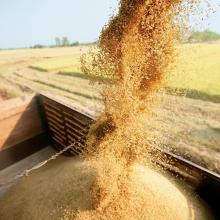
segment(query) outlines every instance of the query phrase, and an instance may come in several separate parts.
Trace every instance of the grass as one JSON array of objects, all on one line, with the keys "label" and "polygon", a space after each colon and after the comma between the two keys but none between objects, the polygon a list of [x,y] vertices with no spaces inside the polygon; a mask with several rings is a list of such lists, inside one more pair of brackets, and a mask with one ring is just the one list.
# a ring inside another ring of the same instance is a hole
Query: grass
[{"label": "grass", "polygon": [[62,75],[67,75],[76,77],[85,78],[86,78],[85,74],[83,74],[80,68],[80,64],[75,65],[77,66],[72,66],[63,68],[58,70],[58,73]]},{"label": "grass", "polygon": [[71,72],[80,72],[80,58],[79,60],[80,55],[79,53],[79,55],[69,56],[57,57],[55,58],[45,59],[41,61],[39,61],[30,65],[30,68],[36,69],[42,71],[49,72],[53,71],[66,72],[64,71]]},{"label": "grass", "polygon": [[0,76],[0,100],[4,100],[12,98],[19,96],[22,96],[24,94],[23,91],[22,92],[19,88],[18,89],[16,85],[13,85],[2,77],[1,73]]},{"label": "grass", "polygon": [[[168,76],[167,81],[167,92],[175,94],[177,93],[181,95],[183,94],[191,98],[206,100],[209,100],[215,102],[220,102],[220,42],[215,44],[186,44],[179,47],[180,55],[177,63],[175,67],[173,72]],[[30,65],[30,67],[40,71],[51,72],[60,73],[58,74],[84,78],[86,77],[83,74],[80,69],[80,53],[79,51],[73,55],[62,56],[48,59],[48,58],[34,63]]]},{"label": "grass", "polygon": [[176,89],[183,93],[187,96],[193,98],[197,98],[216,102],[220,102],[220,44],[194,44],[190,45],[184,45],[180,47],[181,53],[178,61],[174,70],[170,75],[167,85],[171,91]]},{"label": "grass", "polygon": [[[211,101],[220,103],[220,42],[209,44],[187,44],[179,46],[180,55],[177,63],[174,69],[168,76],[167,80],[166,89],[168,93],[180,95],[184,95],[191,98]],[[62,84],[62,86],[76,80],[76,78],[88,78],[80,71],[80,55],[88,51],[91,47],[86,47],[82,48],[78,47],[72,48],[61,48],[36,50],[26,49],[28,50],[1,51],[2,55],[1,60],[22,59],[22,61],[28,60],[26,67],[29,67],[28,74],[30,78],[36,76],[36,74],[41,72],[41,81],[46,80],[47,83],[51,84],[50,80],[55,80],[59,76],[67,80],[56,82]],[[22,69],[22,63],[16,63],[17,67],[15,69]],[[25,76],[24,70],[20,74]],[[109,83],[110,80],[105,79]]]}]

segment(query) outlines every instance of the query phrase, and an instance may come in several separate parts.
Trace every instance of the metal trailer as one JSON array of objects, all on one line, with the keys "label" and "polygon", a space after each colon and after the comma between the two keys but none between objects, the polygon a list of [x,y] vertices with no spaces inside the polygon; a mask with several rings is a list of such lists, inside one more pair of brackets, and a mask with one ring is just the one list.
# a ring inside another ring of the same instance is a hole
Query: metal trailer
[{"label": "metal trailer", "polygon": [[[69,149],[64,153],[68,156],[74,156],[78,155],[85,150],[85,143],[88,132],[91,125],[96,119],[94,113],[75,104],[63,102],[61,99],[55,98],[49,95],[37,94],[36,96],[19,98],[0,103],[0,171],[38,151],[48,146],[52,146],[58,150]],[[210,171],[194,163],[174,154],[154,147],[150,153],[160,155],[160,158],[167,158],[158,160],[154,157],[154,162],[168,171],[176,175],[184,184],[188,184],[209,206],[215,215],[216,219],[220,219],[220,175]]]}]

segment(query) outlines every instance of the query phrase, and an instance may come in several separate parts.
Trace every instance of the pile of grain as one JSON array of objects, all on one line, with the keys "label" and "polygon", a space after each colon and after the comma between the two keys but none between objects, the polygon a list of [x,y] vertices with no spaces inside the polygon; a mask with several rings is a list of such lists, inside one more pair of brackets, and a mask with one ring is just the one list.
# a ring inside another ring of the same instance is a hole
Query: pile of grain
[{"label": "pile of grain", "polygon": [[[104,28],[100,36],[99,51],[91,54],[87,56],[88,60],[82,58],[83,71],[89,75],[105,75],[111,82],[103,85],[103,90],[102,94],[105,106],[105,112],[91,128],[87,144],[88,153],[84,156],[90,165],[96,171],[97,175],[91,193],[94,206],[94,210],[85,212],[79,212],[76,219],[100,219],[104,216],[108,219],[160,219],[161,212],[158,210],[159,204],[163,204],[163,207],[170,207],[163,219],[188,219],[183,215],[180,217],[179,207],[182,207],[182,213],[188,213],[187,207],[182,205],[185,201],[183,197],[175,201],[168,197],[159,196],[160,202],[153,196],[149,197],[152,186],[149,181],[145,187],[138,187],[138,183],[131,172],[133,166],[137,163],[143,163],[148,167],[152,158],[147,153],[150,147],[146,146],[146,139],[150,140],[150,132],[148,133],[143,125],[143,118],[147,119],[151,115],[152,107],[156,102],[157,93],[163,84],[167,74],[169,74],[176,57],[176,51],[175,46],[178,42],[180,38],[183,23],[184,25],[188,9],[198,4],[199,0],[121,0],[119,4],[119,12]],[[159,195],[169,193],[165,191],[162,185],[156,184]],[[148,178],[148,172],[146,171],[146,178]],[[178,194],[176,190],[173,191]]]},{"label": "pile of grain", "polygon": [[[117,207],[118,211],[118,216],[108,210],[97,215],[91,213],[94,209],[94,205],[91,198],[90,193],[94,183],[96,175],[95,171],[84,161],[79,158],[73,158],[61,157],[56,160],[51,162],[46,166],[36,171],[31,175],[23,179],[0,200],[0,219],[9,220],[14,219],[25,220],[29,219],[33,220],[46,219],[51,219],[55,220],[62,219],[75,219],[77,213],[83,212],[91,214],[84,218],[81,214],[77,214],[83,219],[153,219],[157,220],[172,219],[178,220],[185,219],[210,219],[209,215],[201,217],[204,209],[201,205],[198,208],[199,201],[192,201],[190,197],[186,197],[179,188],[175,186],[174,181],[168,181],[167,177],[154,170],[135,164],[131,168],[131,174],[128,180],[124,186],[129,193],[130,200],[126,201],[120,201],[121,206]],[[133,198],[139,198],[139,200],[133,200]],[[131,207],[137,207],[136,211]],[[179,204],[175,207],[173,204]],[[119,201],[124,197],[120,197]]]}]

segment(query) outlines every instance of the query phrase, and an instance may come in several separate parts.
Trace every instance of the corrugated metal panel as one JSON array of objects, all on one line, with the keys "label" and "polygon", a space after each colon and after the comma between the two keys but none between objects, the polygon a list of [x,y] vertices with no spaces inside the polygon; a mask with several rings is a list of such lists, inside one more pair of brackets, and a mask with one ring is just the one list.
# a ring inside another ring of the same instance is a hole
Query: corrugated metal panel
[{"label": "corrugated metal panel", "polygon": [[77,155],[81,153],[85,148],[86,138],[88,134],[89,128],[94,121],[92,118],[84,114],[80,113],[73,109],[67,106],[45,96],[41,95],[40,97],[42,105],[44,109],[44,112],[47,125],[49,131],[55,147],[60,150],[69,145],[76,142],[69,152],[73,155]]}]

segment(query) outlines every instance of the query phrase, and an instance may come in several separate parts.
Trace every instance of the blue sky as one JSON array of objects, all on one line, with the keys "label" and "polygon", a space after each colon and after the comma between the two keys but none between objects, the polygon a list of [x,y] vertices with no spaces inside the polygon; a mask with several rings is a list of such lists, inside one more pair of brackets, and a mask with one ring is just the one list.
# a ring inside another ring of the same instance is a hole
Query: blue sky
[{"label": "blue sky", "polygon": [[[116,8],[118,0],[0,0],[0,25],[1,29],[0,36],[0,48],[27,47],[38,43],[48,45],[53,44],[56,36],[60,37],[67,36],[72,41],[89,42],[94,41],[98,38],[101,28],[107,22],[109,17]],[[217,13],[211,16],[211,17],[207,23],[210,23],[209,28],[220,33],[220,9],[219,7]],[[214,2],[218,2],[218,0],[211,0]]]}]

